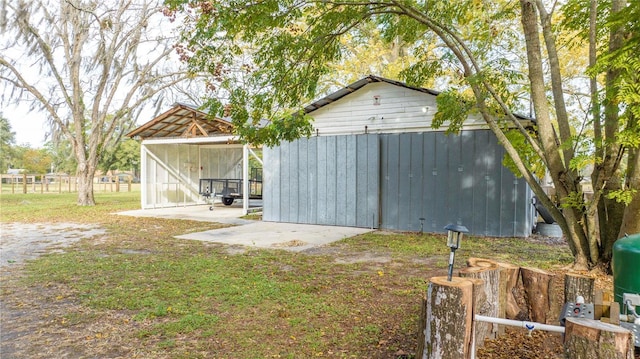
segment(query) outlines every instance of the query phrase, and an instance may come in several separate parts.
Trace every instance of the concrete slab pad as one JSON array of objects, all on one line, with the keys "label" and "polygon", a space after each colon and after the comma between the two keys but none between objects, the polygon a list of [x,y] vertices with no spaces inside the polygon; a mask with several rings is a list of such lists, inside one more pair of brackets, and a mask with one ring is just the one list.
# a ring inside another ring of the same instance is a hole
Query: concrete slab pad
[{"label": "concrete slab pad", "polygon": [[173,219],[179,219],[209,222],[213,222],[238,225],[253,223],[256,221],[247,220],[240,218],[242,215],[242,206],[226,206],[216,203],[213,211],[209,210],[209,205],[186,206],[182,207],[174,207],[134,210],[119,212],[116,214],[137,217],[147,217]]},{"label": "concrete slab pad", "polygon": [[269,222],[255,222],[239,226],[182,235],[175,238],[204,241],[260,248],[282,249],[297,252],[372,231],[371,229],[350,227],[327,226],[315,225]]},{"label": "concrete slab pad", "polygon": [[242,206],[226,206],[216,203],[214,210],[210,211],[208,205],[163,208],[125,211],[116,214],[139,217],[149,217],[173,219],[180,219],[231,224],[237,226],[201,232],[193,233],[178,236],[175,238],[195,240],[259,248],[274,248],[295,251],[301,251],[372,231],[371,229],[363,228],[331,226],[285,223],[256,221],[242,219]]}]

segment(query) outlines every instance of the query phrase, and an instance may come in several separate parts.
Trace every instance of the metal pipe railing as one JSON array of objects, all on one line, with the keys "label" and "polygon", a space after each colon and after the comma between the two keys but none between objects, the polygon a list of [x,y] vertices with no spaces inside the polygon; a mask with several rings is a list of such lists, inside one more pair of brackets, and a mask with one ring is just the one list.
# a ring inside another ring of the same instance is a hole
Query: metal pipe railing
[{"label": "metal pipe railing", "polygon": [[565,331],[565,327],[545,324],[534,322],[513,320],[501,318],[490,317],[479,315],[475,315],[475,320],[478,321],[499,324],[519,327],[524,328],[531,331],[534,330],[541,330],[553,332],[564,333]]}]

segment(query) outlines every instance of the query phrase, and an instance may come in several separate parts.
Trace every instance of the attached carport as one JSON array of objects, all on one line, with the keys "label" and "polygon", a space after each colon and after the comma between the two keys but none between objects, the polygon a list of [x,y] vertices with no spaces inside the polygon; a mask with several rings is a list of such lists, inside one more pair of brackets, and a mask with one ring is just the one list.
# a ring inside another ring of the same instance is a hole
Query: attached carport
[{"label": "attached carport", "polygon": [[242,182],[241,197],[244,214],[249,211],[249,197],[252,190],[249,185],[249,156],[254,155],[262,163],[248,145],[241,144],[233,133],[233,126],[230,121],[218,118],[212,118],[192,105],[177,103],[169,110],[126,135],[141,140],[141,207],[145,209],[196,205],[205,203],[200,186],[200,179],[238,179]]}]

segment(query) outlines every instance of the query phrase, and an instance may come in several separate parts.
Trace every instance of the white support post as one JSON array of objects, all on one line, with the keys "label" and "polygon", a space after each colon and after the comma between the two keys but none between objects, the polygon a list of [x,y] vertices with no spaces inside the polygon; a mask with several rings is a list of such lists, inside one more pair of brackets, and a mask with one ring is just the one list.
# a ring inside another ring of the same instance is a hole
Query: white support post
[{"label": "white support post", "polygon": [[148,199],[147,196],[147,190],[149,175],[147,172],[147,152],[145,144],[141,144],[140,151],[141,160],[140,169],[140,174],[141,182],[140,180],[141,200],[141,208],[144,209]]},{"label": "white support post", "polygon": [[249,148],[247,144],[244,144],[243,147],[243,204],[243,215],[247,215],[249,208]]}]

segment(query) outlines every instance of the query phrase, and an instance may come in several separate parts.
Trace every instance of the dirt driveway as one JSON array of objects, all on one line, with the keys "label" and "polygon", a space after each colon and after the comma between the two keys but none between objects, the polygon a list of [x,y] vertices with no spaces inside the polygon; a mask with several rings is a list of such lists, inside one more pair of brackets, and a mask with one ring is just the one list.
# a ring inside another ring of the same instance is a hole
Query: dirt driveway
[{"label": "dirt driveway", "polygon": [[105,230],[95,225],[88,224],[66,223],[2,223],[0,231],[0,268],[23,263],[27,260],[36,258],[41,255],[50,252],[59,252],[64,250],[64,248],[81,239],[106,234]]},{"label": "dirt driveway", "polygon": [[[24,296],[29,300],[33,300],[33,303],[23,302],[8,307],[4,295],[12,292],[18,288],[17,281],[22,274],[21,267],[27,261],[47,253],[62,252],[67,247],[84,238],[90,238],[103,235],[107,232],[98,226],[89,224],[65,223],[2,223],[0,229],[0,279],[2,283],[1,289],[3,295],[0,300],[0,358],[25,357],[17,354],[29,346],[29,341],[23,340],[26,336],[38,331],[45,322],[48,314],[36,318],[32,317],[33,311],[29,309],[34,306],[36,301],[43,299],[40,295]],[[55,301],[49,300],[43,300],[44,308],[38,308],[39,312],[52,313],[50,305],[54,305]],[[19,290],[28,290],[23,287]]]},{"label": "dirt driveway", "polygon": [[[43,287],[37,288],[25,287],[23,266],[30,260],[49,253],[60,253],[84,238],[97,243],[107,241],[109,236],[106,229],[97,224],[66,223],[1,223],[0,250],[0,339],[0,358],[75,358],[82,357],[87,353],[77,346],[79,341],[87,341],[96,352],[107,353],[110,358],[128,357],[131,353],[122,356],[122,342],[114,343],[130,329],[130,315],[126,313],[113,313],[107,318],[95,317],[100,315],[92,312],[72,298],[65,295],[65,290],[60,283],[50,283]],[[361,262],[384,263],[391,259],[386,256],[373,255],[367,252],[356,255],[336,255],[336,262],[347,263]],[[318,255],[327,251],[332,253],[337,249],[321,247],[321,241],[312,246],[290,246],[274,246],[283,249],[289,249],[295,251],[303,250],[311,255]],[[91,318],[91,321],[69,326],[70,316]],[[223,234],[216,240],[217,235],[208,234],[207,241],[214,242],[225,242],[229,236]],[[229,248],[230,252],[235,251],[243,252],[246,247],[233,243]],[[102,336],[107,330],[114,334],[108,338]],[[256,245],[249,240],[247,246],[252,247]],[[254,221],[244,221],[240,224],[255,223]],[[47,348],[36,352],[32,348]],[[140,343],[128,343],[135,347]],[[113,345],[113,349],[102,347]],[[159,354],[153,357],[164,357]],[[60,327],[68,327],[64,331]]]}]

